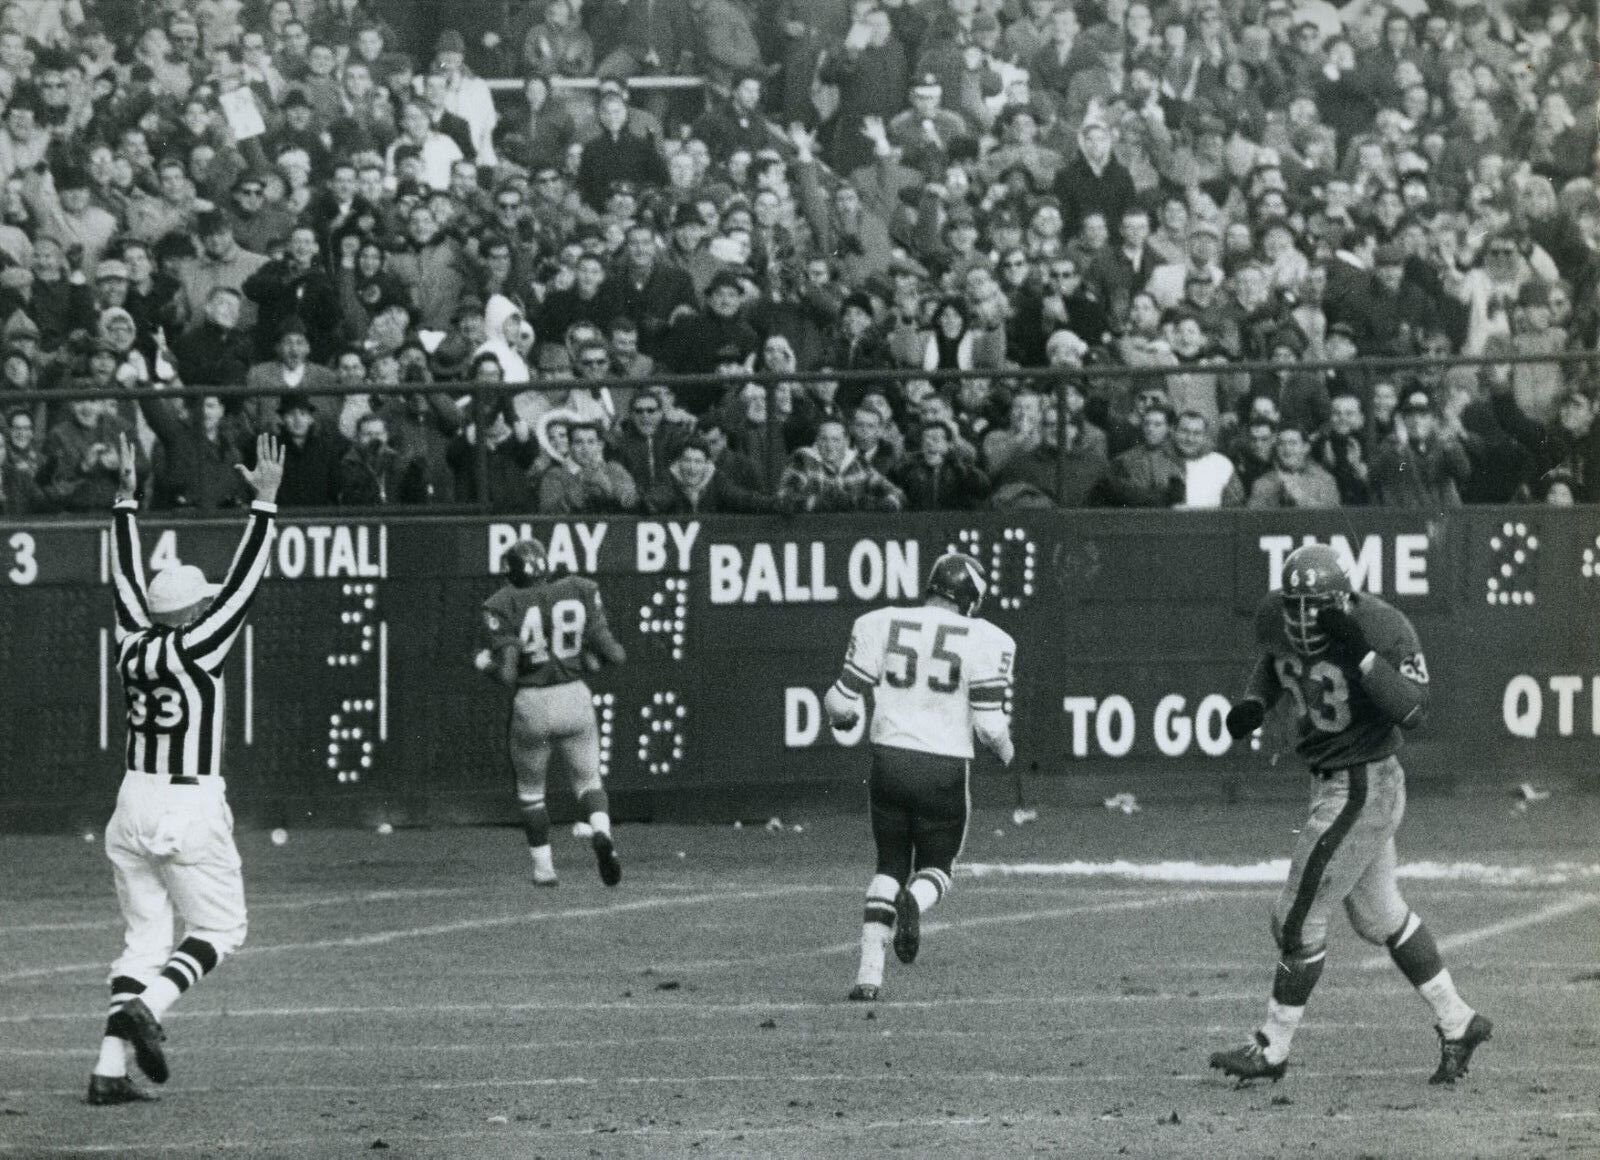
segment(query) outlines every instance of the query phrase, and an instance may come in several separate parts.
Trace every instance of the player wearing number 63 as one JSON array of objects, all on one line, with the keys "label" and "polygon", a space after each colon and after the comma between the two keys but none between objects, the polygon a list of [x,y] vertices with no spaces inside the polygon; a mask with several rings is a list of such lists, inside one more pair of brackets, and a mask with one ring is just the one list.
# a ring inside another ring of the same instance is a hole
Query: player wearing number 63
[{"label": "player wearing number 63", "polygon": [[549,838],[550,824],[545,797],[547,772],[554,751],[564,758],[579,805],[589,824],[600,876],[606,886],[617,886],[623,874],[611,830],[608,797],[601,783],[599,733],[591,692],[583,678],[585,669],[598,669],[601,661],[621,665],[626,654],[608,627],[597,584],[577,576],[550,577],[544,545],[529,538],[511,546],[506,559],[507,584],[487,600],[481,608],[490,646],[477,654],[475,665],[515,690],[509,728],[509,748],[523,824],[534,865],[534,882],[544,887],[558,885]]},{"label": "player wearing number 63", "polygon": [[1492,1025],[1461,999],[1429,930],[1403,900],[1396,885],[1396,834],[1405,810],[1404,773],[1396,757],[1403,733],[1421,723],[1428,703],[1429,674],[1416,632],[1404,614],[1376,597],[1354,593],[1340,556],[1325,545],[1308,545],[1290,554],[1283,566],[1279,593],[1264,598],[1254,622],[1261,653],[1244,696],[1229,712],[1226,725],[1234,739],[1247,738],[1263,723],[1266,711],[1287,693],[1298,721],[1298,750],[1312,771],[1310,815],[1295,845],[1288,880],[1272,911],[1272,931],[1280,951],[1265,1023],[1244,1046],[1212,1054],[1210,1064],[1241,1081],[1282,1078],[1292,1038],[1325,964],[1327,927],[1334,908],[1341,903],[1359,936],[1382,947],[1435,1013],[1442,1055],[1430,1083],[1451,1084],[1466,1073],[1475,1048],[1490,1037]]},{"label": "player wearing number 63", "polygon": [[[223,700],[220,668],[237,638],[268,562],[279,485],[283,475],[283,450],[272,437],[260,437],[254,469],[237,468],[256,493],[244,535],[222,585],[210,585],[199,568],[181,564],[158,571],[147,584],[136,519],[137,478],[133,447],[121,438],[119,483],[114,505],[112,570],[118,669],[127,695],[125,773],[105,839],[125,928],[124,950],[111,969],[111,1009],[87,1096],[90,1104],[118,1104],[150,1099],[128,1079],[127,1056],[130,1046],[141,1070],[158,1084],[169,1078],[160,1020],[178,997],[241,945],[248,929],[241,869],[221,772]],[[181,940],[174,946],[174,917],[184,926]]]},{"label": "player wearing number 63", "polygon": [[873,692],[869,801],[878,865],[866,893],[858,976],[849,998],[860,1001],[876,1001],[882,986],[886,947],[891,938],[899,961],[911,964],[920,948],[920,917],[949,891],[954,863],[962,848],[970,814],[969,770],[974,734],[1008,766],[1015,755],[1005,705],[1016,648],[1011,636],[977,615],[987,587],[980,563],[968,555],[948,554],[934,562],[925,586],[925,603],[921,607],[879,609],[857,618],[841,673],[825,697],[825,708],[835,730],[852,728],[865,710],[864,694]]}]

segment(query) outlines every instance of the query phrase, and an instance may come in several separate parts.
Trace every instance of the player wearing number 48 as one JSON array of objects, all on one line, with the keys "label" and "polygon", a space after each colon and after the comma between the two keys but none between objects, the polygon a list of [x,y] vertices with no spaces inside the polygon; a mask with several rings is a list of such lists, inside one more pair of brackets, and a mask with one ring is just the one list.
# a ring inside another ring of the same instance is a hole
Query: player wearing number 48
[{"label": "player wearing number 48", "polygon": [[558,884],[549,837],[550,823],[545,801],[546,777],[552,757],[558,753],[566,764],[581,810],[592,830],[591,841],[603,883],[616,887],[623,875],[611,828],[608,797],[601,783],[599,729],[584,672],[598,669],[602,662],[621,665],[626,654],[609,629],[597,585],[584,577],[550,575],[546,549],[538,540],[526,539],[512,546],[506,557],[506,584],[483,604],[482,614],[489,645],[474,656],[475,667],[516,690],[511,709],[508,742],[524,829],[534,865],[534,883],[552,888]]},{"label": "player wearing number 48", "polygon": [[1421,723],[1429,697],[1429,674],[1417,634],[1405,615],[1376,597],[1355,593],[1338,553],[1323,545],[1308,545],[1290,554],[1283,566],[1279,592],[1264,598],[1253,624],[1261,651],[1244,696],[1229,712],[1226,725],[1234,739],[1246,738],[1262,725],[1267,710],[1287,694],[1298,725],[1297,750],[1312,770],[1311,810],[1296,845],[1287,882],[1272,911],[1272,932],[1280,951],[1265,1023],[1244,1046],[1212,1054],[1210,1065],[1241,1081],[1282,1078],[1291,1042],[1325,962],[1327,928],[1334,908],[1341,903],[1359,936],[1387,948],[1395,964],[1434,1011],[1442,1055],[1430,1083],[1451,1084],[1466,1074],[1475,1047],[1490,1038],[1492,1024],[1461,999],[1430,931],[1404,901],[1397,888],[1395,835],[1405,811],[1404,773],[1397,759],[1403,732]]},{"label": "player wearing number 48", "polygon": [[922,607],[877,609],[857,619],[839,678],[826,695],[825,706],[834,729],[848,729],[860,720],[865,692],[873,691],[869,801],[878,863],[866,893],[858,977],[849,999],[868,1002],[879,998],[890,935],[898,960],[909,965],[916,958],[920,943],[920,917],[950,889],[953,864],[963,844],[970,813],[968,778],[974,734],[1008,766],[1015,755],[1005,708],[1015,650],[1013,638],[977,615],[987,588],[982,566],[970,556],[949,553],[935,561],[925,585],[926,601]]}]

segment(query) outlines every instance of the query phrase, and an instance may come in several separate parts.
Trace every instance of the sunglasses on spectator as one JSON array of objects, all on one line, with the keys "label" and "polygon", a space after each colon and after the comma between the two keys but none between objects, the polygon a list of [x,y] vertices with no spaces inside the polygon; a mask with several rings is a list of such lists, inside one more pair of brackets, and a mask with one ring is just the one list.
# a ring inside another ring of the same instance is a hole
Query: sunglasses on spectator
[{"label": "sunglasses on spectator", "polygon": [[1004,261],[1005,266],[1011,268],[1020,268],[1028,266],[1028,262],[1025,258],[1017,257],[1009,258]]},{"label": "sunglasses on spectator", "polygon": [[522,204],[520,200],[504,200],[497,202],[497,207],[502,210],[513,210],[520,209]]},{"label": "sunglasses on spectator", "polygon": [[587,367],[603,367],[609,365],[609,356],[600,355],[596,356],[586,357],[580,360],[581,365]]},{"label": "sunglasses on spectator", "polygon": [[241,196],[264,196],[264,188],[256,186],[242,187],[238,191]]},{"label": "sunglasses on spectator", "polygon": [[1515,247],[1508,245],[1494,245],[1489,247],[1489,253],[1493,255],[1502,256],[1513,256],[1516,252]]},{"label": "sunglasses on spectator", "polygon": [[661,413],[661,407],[651,404],[645,405],[635,405],[633,408],[634,413],[644,415]]}]

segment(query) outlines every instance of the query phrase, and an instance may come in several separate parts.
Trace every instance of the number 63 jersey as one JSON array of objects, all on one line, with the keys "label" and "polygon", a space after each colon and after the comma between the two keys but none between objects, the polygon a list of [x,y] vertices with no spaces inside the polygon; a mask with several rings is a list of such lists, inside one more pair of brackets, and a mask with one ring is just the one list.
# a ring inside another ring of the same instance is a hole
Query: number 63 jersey
[{"label": "number 63 jersey", "polygon": [[875,691],[870,734],[871,743],[964,759],[974,757],[972,712],[1001,707],[1011,681],[1015,644],[1009,635],[984,619],[964,616],[949,608],[923,607],[877,609],[856,619],[842,677],[858,692]]},{"label": "number 63 jersey", "polygon": [[[1356,660],[1345,663],[1325,654],[1304,656],[1292,646],[1287,632],[1280,598],[1272,593],[1258,607],[1255,622],[1257,640],[1266,652],[1251,684],[1270,708],[1279,689],[1288,695],[1297,718],[1298,734],[1296,749],[1313,770],[1335,770],[1380,760],[1396,753],[1403,746],[1402,731],[1379,708],[1367,692]],[[1355,595],[1349,608],[1372,649],[1406,678],[1426,691],[1430,679],[1418,636],[1405,614],[1375,596]]]}]

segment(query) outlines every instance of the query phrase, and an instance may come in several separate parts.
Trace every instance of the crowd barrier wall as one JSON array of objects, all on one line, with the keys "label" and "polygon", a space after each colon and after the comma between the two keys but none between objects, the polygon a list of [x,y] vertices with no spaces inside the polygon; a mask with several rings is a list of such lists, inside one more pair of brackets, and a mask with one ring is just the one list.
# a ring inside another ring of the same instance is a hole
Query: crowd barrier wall
[{"label": "crowd barrier wall", "polygon": [[[1517,508],[1407,512],[1229,513],[1050,512],[680,520],[415,517],[283,520],[257,608],[227,663],[225,772],[240,821],[259,825],[488,823],[515,819],[504,735],[509,694],[473,669],[481,601],[493,591],[505,548],[527,533],[547,541],[554,565],[597,577],[628,665],[596,675],[608,778],[620,816],[725,819],[795,795],[856,803],[868,760],[863,743],[839,744],[821,718],[821,698],[836,673],[854,616],[885,603],[916,601],[930,561],[952,546],[974,553],[992,573],[986,613],[1017,639],[1014,736],[1026,782],[1152,772],[1178,791],[1298,776],[1281,721],[1256,743],[1230,743],[1221,722],[1254,657],[1249,618],[1287,550],[1312,537],[1349,554],[1359,586],[1396,603],[1419,628],[1432,674],[1433,712],[1406,752],[1413,777],[1446,781],[1563,768],[1582,776],[1600,738],[1600,670],[1595,609],[1600,589],[1600,511]],[[120,777],[123,702],[114,667],[106,524],[0,524],[0,828],[49,829],[103,824]],[[193,562],[218,579],[235,549],[241,522],[146,519],[141,526],[149,566]],[[997,772],[984,756],[975,775]]]}]

